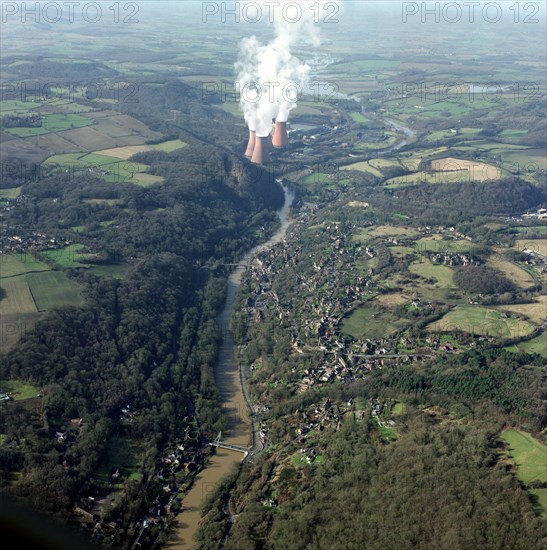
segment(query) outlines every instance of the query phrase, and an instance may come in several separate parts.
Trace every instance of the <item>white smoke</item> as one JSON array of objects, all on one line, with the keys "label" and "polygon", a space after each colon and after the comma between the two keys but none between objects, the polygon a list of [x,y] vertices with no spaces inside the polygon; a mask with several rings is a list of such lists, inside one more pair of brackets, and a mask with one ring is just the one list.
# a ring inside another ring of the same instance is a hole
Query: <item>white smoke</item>
[{"label": "white smoke", "polygon": [[[236,75],[236,86],[240,92],[240,106],[250,130],[255,130],[257,136],[266,137],[272,129],[272,118],[284,122],[288,119],[290,111],[296,107],[298,97],[303,89],[308,87],[311,68],[295,56],[291,51],[295,44],[303,43],[318,47],[320,43],[319,26],[328,4],[338,4],[338,2],[299,0],[295,1],[281,0],[273,14],[262,1],[257,3],[263,5],[263,13],[268,13],[273,20],[275,38],[267,44],[263,44],[254,36],[240,40],[238,60],[235,64]],[[295,3],[301,8],[295,10]]]}]

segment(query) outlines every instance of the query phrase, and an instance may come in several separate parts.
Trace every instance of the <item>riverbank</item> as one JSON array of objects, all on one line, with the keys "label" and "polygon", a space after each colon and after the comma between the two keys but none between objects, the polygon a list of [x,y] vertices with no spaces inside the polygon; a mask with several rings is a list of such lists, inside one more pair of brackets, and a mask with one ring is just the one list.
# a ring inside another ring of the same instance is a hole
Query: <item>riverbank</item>
[{"label": "riverbank", "polygon": [[[221,435],[224,443],[250,448],[254,444],[253,432],[255,428],[249,415],[248,393],[246,391],[244,378],[240,373],[240,365],[234,359],[235,346],[229,324],[237,291],[241,283],[243,273],[255,256],[279,243],[284,237],[288,228],[292,222],[289,213],[294,200],[294,194],[288,187],[283,187],[285,198],[284,205],[278,212],[280,227],[268,241],[254,248],[245,255],[228,278],[226,302],[217,320],[223,337],[215,369],[215,380],[221,396],[223,414],[227,421],[227,430]],[[194,483],[182,502],[183,510],[176,518],[176,525],[172,531],[167,547],[173,550],[189,550],[195,547],[194,536],[197,531],[201,517],[201,507],[208,494],[212,492],[217,484],[232,468],[245,457],[242,453],[217,448],[214,455],[209,459],[206,466],[196,477]]]}]

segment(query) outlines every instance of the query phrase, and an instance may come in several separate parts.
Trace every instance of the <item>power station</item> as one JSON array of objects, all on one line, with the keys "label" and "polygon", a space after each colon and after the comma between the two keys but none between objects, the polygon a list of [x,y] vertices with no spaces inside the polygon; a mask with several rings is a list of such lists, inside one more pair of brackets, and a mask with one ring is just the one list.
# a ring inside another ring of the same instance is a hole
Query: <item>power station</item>
[{"label": "power station", "polygon": [[289,146],[289,139],[287,131],[287,122],[283,121],[276,121],[272,135],[260,136],[256,135],[256,131],[249,129],[249,136],[247,146],[245,152],[245,157],[249,158],[253,164],[264,164],[268,162],[272,148],[280,149]]}]

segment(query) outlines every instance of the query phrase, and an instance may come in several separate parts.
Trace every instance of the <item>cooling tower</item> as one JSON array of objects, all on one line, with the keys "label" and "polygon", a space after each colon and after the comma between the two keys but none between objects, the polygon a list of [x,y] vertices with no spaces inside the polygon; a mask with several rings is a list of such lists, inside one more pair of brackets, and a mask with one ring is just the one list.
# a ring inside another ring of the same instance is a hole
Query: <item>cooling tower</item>
[{"label": "cooling tower", "polygon": [[287,147],[289,144],[289,140],[287,132],[287,122],[276,122],[273,136],[272,141],[273,147],[279,148],[283,147]]},{"label": "cooling tower", "polygon": [[255,146],[256,140],[255,131],[253,130],[249,130],[249,138],[247,146],[245,153],[245,156],[250,158],[252,157]]},{"label": "cooling tower", "polygon": [[251,162],[257,164],[263,164],[269,162],[269,156],[271,148],[271,140],[270,136],[260,137],[262,136],[256,136],[254,150],[251,158]]}]

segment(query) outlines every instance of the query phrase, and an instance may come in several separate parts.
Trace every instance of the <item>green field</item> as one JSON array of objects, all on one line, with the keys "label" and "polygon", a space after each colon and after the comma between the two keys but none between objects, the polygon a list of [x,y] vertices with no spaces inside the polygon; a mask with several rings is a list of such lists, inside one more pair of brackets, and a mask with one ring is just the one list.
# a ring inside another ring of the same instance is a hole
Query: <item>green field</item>
[{"label": "green field", "polygon": [[519,138],[525,136],[528,132],[527,130],[509,129],[503,129],[498,135],[502,137],[511,139],[514,138]]},{"label": "green field", "polygon": [[[40,253],[60,268],[83,268],[88,270],[98,276],[111,276],[118,279],[122,279],[128,266],[125,264],[99,264],[89,263],[98,256],[94,254],[84,253],[79,252],[85,247],[82,244],[76,243],[59,249],[51,250]],[[108,226],[113,222],[109,221],[107,222],[101,222],[101,225]],[[72,230],[76,230],[84,231],[83,227],[77,226]]]},{"label": "green field", "polygon": [[[547,151],[544,149],[515,149],[515,146],[510,146],[512,150],[505,150],[501,151],[502,160],[501,167],[513,173],[519,171],[522,175],[529,171],[532,172],[539,169],[547,170]],[[497,154],[497,149],[492,149],[491,153]]]},{"label": "green field", "polygon": [[458,130],[458,133],[466,136],[470,136],[478,134],[483,130],[481,128],[477,128],[465,127]]},{"label": "green field", "polygon": [[4,254],[0,255],[0,279],[20,275],[31,272],[48,271],[51,269],[48,265],[40,261],[33,256],[27,253],[22,254]]},{"label": "green field", "polygon": [[[58,271],[50,271],[48,266],[32,259],[29,264],[18,262],[17,258],[8,260],[8,265],[13,275],[0,279],[0,287],[6,295],[0,300],[0,316],[2,320],[0,337],[2,342],[2,348],[7,349],[16,342],[22,334],[32,328],[37,321],[41,318],[44,312],[54,308],[74,305],[78,306],[83,302],[78,284],[68,278],[65,273]],[[26,271],[21,274],[14,273],[26,269],[30,266],[44,268],[42,271]]]},{"label": "green field", "polygon": [[370,307],[362,306],[357,308],[347,317],[341,322],[341,331],[345,334],[357,339],[364,338],[380,338],[396,331],[407,325],[409,321],[397,318],[396,316],[385,310],[376,310]]},{"label": "green field", "polygon": [[16,187],[14,188],[0,189],[0,199],[14,199],[20,196],[22,187]]},{"label": "green field", "polygon": [[446,314],[443,318],[428,325],[427,330],[435,332],[440,331],[460,331],[472,334],[486,336],[491,336],[501,338],[514,338],[527,336],[533,332],[534,328],[531,324],[515,317],[507,316],[495,310],[479,306],[469,305],[458,306]]},{"label": "green field", "polygon": [[342,170],[354,170],[367,172],[371,174],[376,177],[382,178],[383,174],[376,168],[370,165],[368,161],[362,161],[364,162],[359,162],[348,165],[341,167]]},{"label": "green field", "polygon": [[313,183],[315,184],[320,183],[330,183],[329,175],[325,173],[316,172],[303,177],[299,181],[306,184]]},{"label": "green field", "polygon": [[10,394],[10,395],[14,401],[18,401],[36,397],[40,392],[39,388],[31,384],[18,380],[0,380],[0,392],[4,392]]},{"label": "green field", "polygon": [[402,402],[396,401],[393,405],[391,411],[391,415],[394,416],[399,416],[403,414],[405,410],[405,404]]},{"label": "green field", "polygon": [[50,271],[41,273],[29,273],[26,277],[27,282],[38,311],[46,311],[53,308],[67,306],[78,306],[82,304],[82,298],[79,285],[73,281],[69,279],[65,273],[57,271]]},{"label": "green field", "polygon": [[[507,429],[502,432],[502,436],[509,447],[509,454],[517,467],[517,476],[522,483],[528,484],[534,481],[538,481],[543,483],[547,483],[547,448],[539,441],[532,437],[529,433],[513,429]],[[536,512],[547,519],[547,488],[542,489],[531,489],[530,492],[533,498],[533,507]]]},{"label": "green field", "polygon": [[21,138],[43,135],[50,133],[62,132],[62,131],[90,126],[94,124],[94,120],[88,117],[76,114],[45,114],[42,127],[20,128],[7,128],[2,131]]},{"label": "green field", "polygon": [[520,342],[506,348],[507,350],[512,352],[529,353],[536,353],[541,355],[547,358],[547,333],[543,333],[527,341]]},{"label": "green field", "polygon": [[530,273],[518,265],[497,255],[490,256],[486,262],[486,266],[501,272],[511,281],[517,286],[521,288],[529,288],[535,285],[536,283],[534,279]]},{"label": "green field", "polygon": [[187,146],[188,144],[178,139],[175,139],[152,145],[151,146],[154,150],[161,151],[169,153]]},{"label": "green field", "polygon": [[442,130],[438,131],[432,131],[425,137],[424,141],[429,143],[430,142],[443,141],[447,139],[456,137],[457,134],[452,132],[449,130]]},{"label": "green field", "polygon": [[543,235],[547,236],[547,225],[540,225],[536,226],[521,227],[517,226],[508,228],[503,230],[503,234],[504,233],[518,234],[520,238],[521,237],[526,237],[530,235]]},{"label": "green field", "polygon": [[366,124],[372,122],[371,119],[365,116],[360,113],[355,112],[351,112],[350,115],[351,118],[354,122]]},{"label": "green field", "polygon": [[446,239],[441,235],[432,235],[432,236],[419,239],[414,243],[413,247],[416,251],[423,252],[428,252],[443,253],[447,252],[468,254],[477,246],[470,241],[463,239]]},{"label": "green field", "polygon": [[53,262],[58,266],[62,268],[70,268],[85,267],[85,260],[95,256],[92,254],[87,254],[78,252],[85,246],[81,244],[76,243],[59,249],[48,250],[40,253],[43,256]]},{"label": "green field", "polygon": [[4,316],[21,314],[34,313],[38,311],[34,300],[29,288],[25,275],[21,275],[0,280],[0,287],[5,292],[5,296],[0,301],[0,316]]},{"label": "green field", "polygon": [[130,182],[147,184],[137,180],[140,174],[145,176],[144,172],[150,167],[147,165],[129,161],[117,159],[113,157],[91,153],[67,153],[50,157],[44,161],[44,165],[52,168],[57,167],[63,169],[68,169],[80,171],[84,174],[89,173],[110,183],[119,183]]},{"label": "green field", "polygon": [[453,280],[453,270],[449,267],[445,265],[436,265],[431,263],[429,259],[424,260],[426,261],[414,261],[409,267],[410,271],[428,279],[430,278],[437,281],[436,286],[443,288],[451,288],[455,286]]},{"label": "green field", "polygon": [[2,100],[0,103],[0,113],[3,115],[9,114],[14,115],[23,114],[33,110],[41,106],[41,104],[36,102],[29,101],[9,100]]}]

